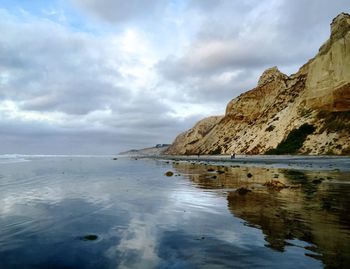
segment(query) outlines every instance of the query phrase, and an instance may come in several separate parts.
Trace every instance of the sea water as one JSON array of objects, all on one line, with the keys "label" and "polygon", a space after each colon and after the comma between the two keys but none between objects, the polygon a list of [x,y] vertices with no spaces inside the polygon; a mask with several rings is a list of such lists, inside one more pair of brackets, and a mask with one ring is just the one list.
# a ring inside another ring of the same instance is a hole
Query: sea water
[{"label": "sea water", "polygon": [[[222,268],[350,268],[350,183],[349,172],[337,169],[319,170],[300,170],[247,166],[243,164],[226,165],[149,159],[100,157],[94,156],[37,156],[8,155],[0,157],[0,268]],[[262,184],[271,179],[287,182],[296,188],[268,189]],[[252,191],[244,195],[237,194],[236,189],[244,186]],[[165,176],[166,171],[171,171],[175,174],[170,177]]]}]

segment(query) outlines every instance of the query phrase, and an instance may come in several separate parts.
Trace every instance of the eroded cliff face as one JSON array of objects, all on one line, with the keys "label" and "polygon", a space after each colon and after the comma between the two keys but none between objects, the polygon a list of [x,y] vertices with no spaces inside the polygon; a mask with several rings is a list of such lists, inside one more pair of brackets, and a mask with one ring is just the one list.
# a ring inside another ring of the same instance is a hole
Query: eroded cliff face
[{"label": "eroded cliff face", "polygon": [[331,25],[331,38],[321,47],[317,56],[308,64],[307,69],[308,75],[305,92],[306,96],[306,103],[309,107],[334,111],[348,111],[350,106],[350,22],[350,17],[348,14],[342,13],[334,19]]},{"label": "eroded cliff face", "polygon": [[197,123],[194,127],[187,131],[178,135],[173,143],[166,152],[168,154],[189,154],[197,151],[196,144],[208,134],[214,126],[216,126],[223,117],[221,116],[212,116],[207,118],[203,119]]},{"label": "eroded cliff face", "polygon": [[261,75],[257,87],[239,96],[228,103],[224,117],[201,121],[188,131],[179,135],[168,149],[167,154],[227,154],[233,152],[240,154],[261,154],[275,147],[286,138],[291,131],[306,123],[311,124],[316,128],[315,132],[309,136],[300,149],[298,153],[311,154],[350,154],[350,15],[343,13],[335,18],[331,25],[331,37],[320,49],[318,54],[300,69],[296,74],[288,76],[280,72],[277,67],[269,68]]}]

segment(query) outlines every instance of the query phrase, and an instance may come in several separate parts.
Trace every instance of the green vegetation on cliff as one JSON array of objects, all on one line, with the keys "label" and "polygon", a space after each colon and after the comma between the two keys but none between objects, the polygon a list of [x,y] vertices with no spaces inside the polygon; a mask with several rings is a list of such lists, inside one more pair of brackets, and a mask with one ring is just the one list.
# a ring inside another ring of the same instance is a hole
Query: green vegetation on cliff
[{"label": "green vegetation on cliff", "polygon": [[297,152],[302,146],[308,135],[313,133],[315,131],[315,127],[309,124],[306,123],[302,125],[297,129],[292,130],[288,135],[286,139],[279,143],[276,149],[271,149],[266,152],[266,154],[276,155],[283,154],[292,154],[297,153]]}]

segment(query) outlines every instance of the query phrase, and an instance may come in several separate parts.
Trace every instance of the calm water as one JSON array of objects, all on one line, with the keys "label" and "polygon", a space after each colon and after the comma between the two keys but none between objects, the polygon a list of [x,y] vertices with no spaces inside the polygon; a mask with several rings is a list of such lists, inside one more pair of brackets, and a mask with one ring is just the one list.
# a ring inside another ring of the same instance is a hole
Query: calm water
[{"label": "calm water", "polygon": [[[116,162],[110,158],[76,157],[52,157],[0,159],[0,268],[222,268],[350,268],[350,173],[336,168],[330,171],[312,170],[308,171],[258,167],[222,166],[155,160],[119,158]],[[270,190],[262,184],[272,179],[297,187],[292,189]],[[253,191],[241,196],[235,190],[243,185]],[[168,178],[163,174],[169,170],[174,172],[174,176]]]}]

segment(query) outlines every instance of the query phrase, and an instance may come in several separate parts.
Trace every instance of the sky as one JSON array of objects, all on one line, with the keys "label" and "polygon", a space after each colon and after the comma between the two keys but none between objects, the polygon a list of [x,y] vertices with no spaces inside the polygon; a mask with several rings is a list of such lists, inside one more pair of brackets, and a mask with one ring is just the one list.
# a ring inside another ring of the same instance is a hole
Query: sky
[{"label": "sky", "polygon": [[288,75],[297,72],[299,67],[315,56],[319,48],[329,37],[331,20],[341,12],[350,12],[349,0],[268,0],[264,1],[254,0],[77,0],[0,0],[0,154],[114,154],[128,149],[149,147],[159,143],[171,143],[177,135],[191,127],[202,118],[213,115],[223,115],[228,102],[242,93],[255,87],[259,77],[265,69],[275,66]]}]

